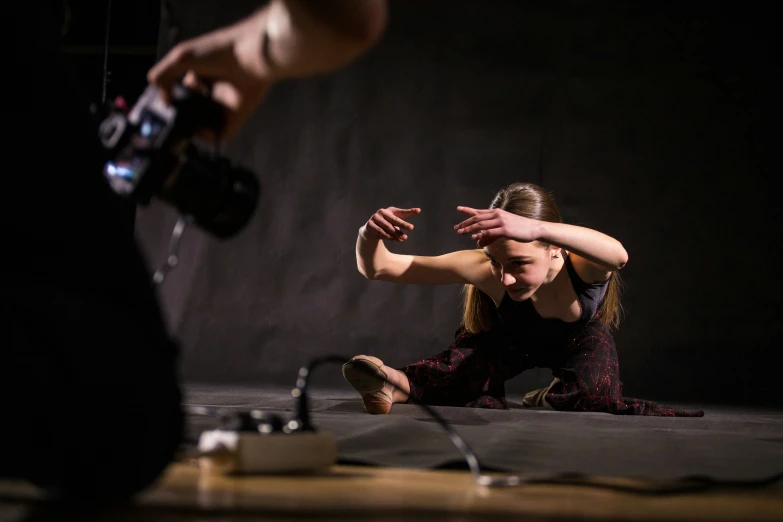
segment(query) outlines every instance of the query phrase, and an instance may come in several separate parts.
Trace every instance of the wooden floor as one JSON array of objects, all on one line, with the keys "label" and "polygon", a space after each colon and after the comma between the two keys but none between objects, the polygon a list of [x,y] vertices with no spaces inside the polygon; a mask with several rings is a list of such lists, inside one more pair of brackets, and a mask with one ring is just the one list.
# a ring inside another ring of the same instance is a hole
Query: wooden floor
[{"label": "wooden floor", "polygon": [[[596,520],[636,520],[659,521],[679,520],[740,521],[783,520],[783,485],[752,491],[725,491],[656,496],[635,494],[582,486],[531,485],[500,489],[477,486],[468,473],[460,471],[431,471],[391,468],[336,466],[321,474],[300,476],[231,476],[203,470],[195,461],[172,464],[158,484],[140,496],[136,506],[106,511],[74,513],[41,501],[34,489],[21,483],[0,482],[0,522],[30,522],[42,520],[182,521],[309,520],[354,520],[375,521],[398,520],[478,521]],[[627,485],[645,485],[622,479],[605,479],[604,483]]]}]

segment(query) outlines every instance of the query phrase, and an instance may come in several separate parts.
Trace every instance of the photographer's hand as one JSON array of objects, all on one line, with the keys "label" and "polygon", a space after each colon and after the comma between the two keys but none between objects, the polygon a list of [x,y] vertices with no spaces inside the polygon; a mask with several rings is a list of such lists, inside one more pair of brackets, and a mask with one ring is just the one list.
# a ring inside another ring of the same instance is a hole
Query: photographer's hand
[{"label": "photographer's hand", "polygon": [[228,109],[226,125],[220,139],[229,138],[235,134],[262,100],[272,83],[282,79],[310,76],[335,70],[352,61],[380,38],[386,23],[386,0],[272,0],[268,5],[239,22],[178,44],[149,71],[148,80],[167,93],[185,74],[184,83],[192,87],[202,83],[211,85],[213,97]]}]

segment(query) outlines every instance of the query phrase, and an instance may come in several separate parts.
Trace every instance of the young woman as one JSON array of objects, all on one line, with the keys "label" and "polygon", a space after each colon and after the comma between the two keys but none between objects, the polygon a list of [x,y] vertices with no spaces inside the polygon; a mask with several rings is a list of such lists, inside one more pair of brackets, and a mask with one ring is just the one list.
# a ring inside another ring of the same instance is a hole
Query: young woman
[{"label": "young woman", "polygon": [[628,255],[619,241],[592,229],[564,224],[554,200],[548,192],[533,183],[515,183],[498,192],[488,209],[457,208],[469,217],[454,227],[458,234],[467,235],[478,242],[479,249],[458,251],[435,257],[392,254],[383,241],[405,241],[414,225],[405,220],[421,212],[419,208],[403,209],[391,207],[377,211],[360,230],[356,249],[358,269],[366,278],[408,284],[464,284],[463,320],[453,344],[442,353],[399,369],[390,368],[377,358],[361,354],[342,367],[344,377],[361,395],[368,413],[388,413],[395,402],[506,409],[504,382],[532,367],[551,368],[555,379],[549,387],[526,395],[525,405],[550,407],[562,411],[585,411],[658,416],[704,416],[702,411],[682,411],[648,401],[623,397],[612,330],[618,326],[621,312],[618,272],[627,263]]}]

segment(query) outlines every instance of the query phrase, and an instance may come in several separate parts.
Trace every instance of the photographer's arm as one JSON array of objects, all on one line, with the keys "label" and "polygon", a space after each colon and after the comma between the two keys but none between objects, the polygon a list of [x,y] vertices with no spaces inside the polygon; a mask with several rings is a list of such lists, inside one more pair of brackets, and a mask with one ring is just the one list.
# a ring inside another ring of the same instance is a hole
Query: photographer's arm
[{"label": "photographer's arm", "polygon": [[386,23],[386,0],[275,0],[266,8],[255,15],[262,19],[268,41],[265,48],[268,65],[276,79],[308,76],[332,71],[347,65],[377,41],[383,33]]},{"label": "photographer's arm", "polygon": [[272,0],[268,5],[234,24],[180,43],[168,52],[149,72],[147,79],[167,93],[186,74],[185,83],[194,86],[200,82],[211,83],[213,97],[229,110],[223,137],[231,136],[239,129],[263,98],[272,83],[282,79],[311,76],[336,70],[350,63],[381,37],[386,24],[386,0]]}]

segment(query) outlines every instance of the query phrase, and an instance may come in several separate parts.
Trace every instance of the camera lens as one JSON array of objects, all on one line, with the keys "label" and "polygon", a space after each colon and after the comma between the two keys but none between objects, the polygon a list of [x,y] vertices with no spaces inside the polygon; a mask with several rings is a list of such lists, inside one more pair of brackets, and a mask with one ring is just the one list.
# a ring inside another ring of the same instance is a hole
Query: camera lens
[{"label": "camera lens", "polygon": [[220,238],[228,238],[239,232],[248,222],[254,213],[260,194],[260,186],[254,174],[248,170],[231,164],[225,157],[213,158],[198,150],[194,145],[188,149],[187,156],[175,175],[165,183],[159,197],[175,206],[185,215],[191,216],[199,227]]}]

